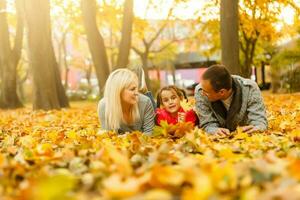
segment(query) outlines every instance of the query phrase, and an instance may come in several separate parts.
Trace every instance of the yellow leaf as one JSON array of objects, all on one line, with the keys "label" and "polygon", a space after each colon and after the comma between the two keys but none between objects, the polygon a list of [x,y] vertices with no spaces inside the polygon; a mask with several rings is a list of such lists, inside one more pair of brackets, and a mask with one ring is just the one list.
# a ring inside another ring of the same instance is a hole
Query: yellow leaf
[{"label": "yellow leaf", "polygon": [[293,176],[299,180],[300,180],[300,159],[298,159],[293,161],[289,164],[288,169],[289,171],[292,176]]},{"label": "yellow leaf", "polygon": [[45,156],[52,156],[53,154],[53,152],[52,145],[48,143],[44,143],[46,144],[41,144],[37,145],[36,150],[37,154]]},{"label": "yellow leaf", "polygon": [[184,180],[184,176],[183,172],[179,169],[171,166],[158,166],[160,165],[153,167],[152,172],[151,185],[152,185],[156,187],[171,185],[169,186],[178,186],[182,184]]},{"label": "yellow leaf", "polygon": [[76,139],[77,137],[77,133],[75,131],[71,130],[72,131],[68,131],[66,134],[67,137],[71,139]]},{"label": "yellow leaf", "polygon": [[192,184],[192,187],[183,189],[181,199],[186,200],[192,200],[197,199],[201,200],[208,199],[211,194],[212,196],[214,189],[213,191],[213,186],[210,177],[206,174],[199,172],[194,172],[188,175],[190,183]]},{"label": "yellow leaf", "polygon": [[63,200],[71,200],[70,196],[68,194],[74,187],[76,183],[76,181],[73,176],[67,175],[54,175],[56,176],[46,177],[42,177],[39,179],[34,183],[33,183],[32,187],[28,188],[29,192],[27,193],[29,196],[28,198],[24,197],[24,199],[35,199],[48,200],[52,199]]},{"label": "yellow leaf", "polygon": [[132,196],[138,193],[140,186],[138,179],[132,178],[132,177],[124,179],[118,174],[114,174],[112,175],[103,181],[104,188],[104,192],[107,193],[108,196],[112,198],[124,198]]},{"label": "yellow leaf", "polygon": [[121,153],[112,143],[106,140],[104,144],[105,146],[106,153],[108,154],[110,158],[117,166],[118,170],[122,175],[127,176],[131,175],[133,170],[131,166],[129,158]]},{"label": "yellow leaf", "polygon": [[152,189],[154,190],[147,191],[144,196],[143,199],[148,200],[173,200],[172,195],[169,191],[161,189]]},{"label": "yellow leaf", "polygon": [[237,134],[233,137],[236,139],[241,139],[242,140],[247,138],[248,136],[248,134],[244,132],[243,131],[241,127],[237,127]]},{"label": "yellow leaf", "polygon": [[190,110],[194,108],[193,107],[191,103],[186,100],[182,100],[181,102],[180,100],[180,104],[181,106],[185,112]]},{"label": "yellow leaf", "polygon": [[222,191],[228,191],[233,190],[237,188],[237,182],[238,184],[237,176],[235,170],[232,165],[233,164],[228,163],[224,165],[214,165],[212,171],[212,176],[213,184],[216,185],[217,188]]},{"label": "yellow leaf", "polygon": [[235,155],[230,148],[224,148],[220,150],[219,153],[219,157],[227,159],[230,159],[235,157]]}]

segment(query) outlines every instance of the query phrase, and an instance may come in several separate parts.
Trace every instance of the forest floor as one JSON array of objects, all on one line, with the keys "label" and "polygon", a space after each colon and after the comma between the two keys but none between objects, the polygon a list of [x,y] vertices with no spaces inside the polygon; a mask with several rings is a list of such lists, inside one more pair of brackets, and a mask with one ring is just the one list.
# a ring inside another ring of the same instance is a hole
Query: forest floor
[{"label": "forest floor", "polygon": [[150,199],[156,200],[165,199],[248,199],[300,199],[300,94],[273,95],[268,93],[264,93],[264,99],[266,104],[269,124],[269,130],[263,133],[246,134],[239,129],[226,138],[219,138],[205,134],[201,129],[192,129],[184,123],[177,126],[175,131],[170,125],[156,131],[155,136],[149,137],[137,132],[130,133],[118,136],[111,132],[104,133],[99,130],[100,126],[97,115],[97,102],[80,102],[72,103],[70,109],[47,111],[32,111],[30,107],[8,111],[0,110],[0,199],[36,199],[40,200],[49,199]]}]

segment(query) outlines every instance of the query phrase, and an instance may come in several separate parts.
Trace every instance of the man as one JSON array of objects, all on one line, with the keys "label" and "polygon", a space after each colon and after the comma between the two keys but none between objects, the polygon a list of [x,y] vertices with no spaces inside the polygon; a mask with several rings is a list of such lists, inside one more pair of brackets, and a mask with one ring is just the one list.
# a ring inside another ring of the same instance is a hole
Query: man
[{"label": "man", "polygon": [[196,109],[200,122],[200,127],[204,129],[208,133],[223,135],[228,135],[232,131],[236,130],[239,125],[245,133],[250,133],[256,131],[263,131],[267,129],[267,121],[265,108],[260,90],[255,82],[249,79],[245,79],[239,76],[231,75],[224,65],[213,65],[206,70],[202,77],[202,82],[195,89]]}]

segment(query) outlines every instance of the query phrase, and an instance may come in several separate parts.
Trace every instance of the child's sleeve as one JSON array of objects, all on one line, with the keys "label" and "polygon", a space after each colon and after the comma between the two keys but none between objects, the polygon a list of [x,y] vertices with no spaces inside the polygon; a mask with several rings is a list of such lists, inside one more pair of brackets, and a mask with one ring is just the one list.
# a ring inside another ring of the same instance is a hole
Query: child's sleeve
[{"label": "child's sleeve", "polygon": [[157,108],[159,109],[156,109],[156,110],[155,114],[156,112],[155,121],[156,125],[160,125],[160,121],[164,119],[163,117],[163,113],[161,109]]}]

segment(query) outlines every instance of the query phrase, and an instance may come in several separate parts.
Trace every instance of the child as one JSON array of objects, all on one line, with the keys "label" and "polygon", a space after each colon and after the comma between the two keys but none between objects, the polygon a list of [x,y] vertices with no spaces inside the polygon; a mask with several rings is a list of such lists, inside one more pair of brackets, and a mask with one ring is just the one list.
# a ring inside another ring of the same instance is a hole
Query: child
[{"label": "child", "polygon": [[180,104],[180,101],[184,99],[184,94],[180,89],[175,86],[167,86],[162,88],[159,92],[157,96],[157,107],[158,107],[156,111],[156,124],[160,125],[161,120],[162,121],[167,121],[169,125],[170,124],[175,124],[179,122],[192,122],[194,126],[199,124],[198,119],[198,118],[196,114],[193,110],[193,109],[186,111],[184,111]]}]

